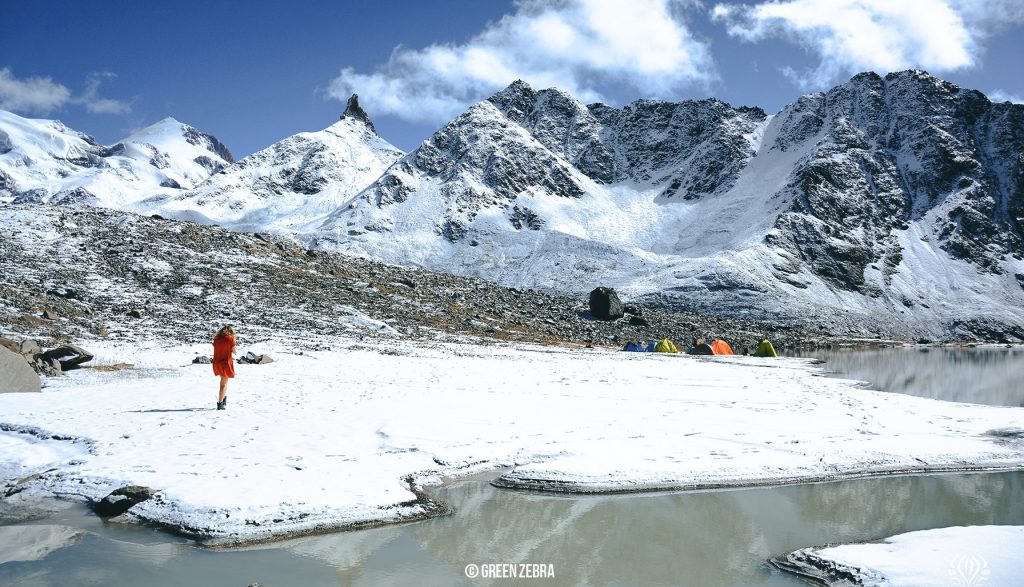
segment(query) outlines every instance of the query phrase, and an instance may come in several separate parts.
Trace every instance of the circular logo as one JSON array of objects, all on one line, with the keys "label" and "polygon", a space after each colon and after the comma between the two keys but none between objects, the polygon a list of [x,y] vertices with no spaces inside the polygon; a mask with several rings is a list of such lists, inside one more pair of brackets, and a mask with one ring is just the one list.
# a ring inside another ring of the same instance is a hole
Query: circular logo
[{"label": "circular logo", "polygon": [[477,564],[470,563],[465,566],[464,571],[466,577],[471,578],[475,578],[479,576],[479,568]]}]

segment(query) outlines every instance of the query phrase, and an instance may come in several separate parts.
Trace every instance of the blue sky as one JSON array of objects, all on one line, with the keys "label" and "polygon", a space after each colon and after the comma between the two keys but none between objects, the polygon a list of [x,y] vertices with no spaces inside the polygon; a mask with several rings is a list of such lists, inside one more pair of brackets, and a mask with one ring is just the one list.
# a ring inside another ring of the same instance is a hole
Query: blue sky
[{"label": "blue sky", "polygon": [[296,132],[321,129],[336,120],[349,93],[357,91],[382,136],[408,151],[462,109],[519,77],[538,87],[561,86],[586,102],[600,100],[620,105],[637,98],[688,99],[714,96],[736,105],[758,105],[772,113],[806,92],[827,88],[862,70],[884,72],[916,67],[999,99],[1022,100],[1024,85],[1019,56],[1024,54],[1024,1],[1018,0],[788,0],[725,2],[687,0],[435,1],[272,2],[220,0],[161,2],[31,2],[0,0],[0,107],[28,117],[57,118],[107,144],[169,115],[217,136],[241,157]]}]

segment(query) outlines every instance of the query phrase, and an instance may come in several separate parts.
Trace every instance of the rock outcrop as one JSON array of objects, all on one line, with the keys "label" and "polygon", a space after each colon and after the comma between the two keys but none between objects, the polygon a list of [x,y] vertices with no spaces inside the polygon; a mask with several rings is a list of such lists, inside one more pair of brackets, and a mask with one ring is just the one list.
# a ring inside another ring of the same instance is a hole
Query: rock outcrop
[{"label": "rock outcrop", "polygon": [[41,388],[40,376],[34,371],[22,355],[12,351],[4,346],[0,346],[0,393],[40,392]]},{"label": "rock outcrop", "polygon": [[352,94],[347,103],[346,108],[340,119],[343,120],[347,118],[351,118],[359,121],[366,125],[370,131],[376,134],[376,130],[369,116],[359,104],[357,94]]},{"label": "rock outcrop", "polygon": [[153,489],[148,487],[131,485],[122,487],[112,492],[101,500],[93,504],[93,509],[100,517],[115,517],[123,514],[136,505],[153,497],[157,492]]}]

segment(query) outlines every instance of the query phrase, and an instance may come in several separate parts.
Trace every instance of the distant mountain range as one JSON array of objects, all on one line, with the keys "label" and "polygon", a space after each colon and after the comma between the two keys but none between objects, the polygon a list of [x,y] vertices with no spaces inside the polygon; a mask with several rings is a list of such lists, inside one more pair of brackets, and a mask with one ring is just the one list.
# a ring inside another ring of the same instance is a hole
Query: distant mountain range
[{"label": "distant mountain range", "polygon": [[[162,168],[135,155],[132,189],[118,187],[110,173],[87,187],[69,177],[87,177],[89,154],[117,169],[108,150],[52,121],[28,121],[41,133],[58,133],[69,146],[47,158],[26,155],[39,141],[8,128],[22,119],[6,113],[0,122],[0,196],[19,201],[80,201],[251,230],[284,231],[313,246],[458,274],[483,277],[511,286],[580,293],[599,285],[614,286],[629,298],[660,307],[829,327],[839,332],[876,336],[1024,340],[1024,105],[1001,103],[916,70],[880,76],[866,72],[824,93],[807,94],[775,115],[714,100],[674,102],[640,100],[620,108],[584,103],[557,89],[536,90],[520,80],[461,114],[407,155],[380,138],[355,99],[338,122],[320,132],[295,135],[204,178],[184,173],[197,156],[133,136],[118,145],[134,154],[152,147],[174,163]],[[79,186],[93,197],[66,195]],[[159,187],[164,180],[175,180],[177,188]]]}]

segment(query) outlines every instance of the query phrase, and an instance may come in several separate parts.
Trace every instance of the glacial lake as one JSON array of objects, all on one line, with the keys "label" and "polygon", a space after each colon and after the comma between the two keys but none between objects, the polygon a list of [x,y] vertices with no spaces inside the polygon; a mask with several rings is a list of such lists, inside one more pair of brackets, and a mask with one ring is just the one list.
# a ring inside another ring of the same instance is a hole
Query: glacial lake
[{"label": "glacial lake", "polygon": [[[0,537],[62,535],[42,526],[55,525],[84,531],[76,540],[55,538],[54,548],[37,550],[38,560],[0,562],[0,585],[51,586],[89,585],[154,587],[188,585],[290,587],[307,586],[477,585],[732,586],[807,585],[801,580],[770,568],[765,559],[797,548],[828,543],[868,541],[903,532],[953,525],[1024,524],[1024,471],[878,478],[757,489],[577,497],[496,489],[488,484],[493,472],[431,491],[454,507],[454,516],[408,524],[298,539],[248,549],[209,550],[152,528],[106,523],[73,504],[42,519],[15,524],[0,516]],[[826,367],[848,377],[867,381],[875,388],[949,400],[1017,406],[1024,404],[1024,352],[1020,349],[901,349],[822,351],[808,354],[827,361]],[[467,564],[536,563],[554,571],[554,579],[466,578]]]}]

